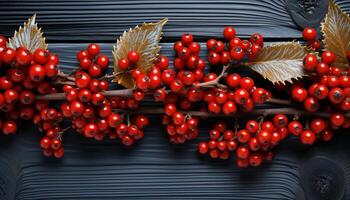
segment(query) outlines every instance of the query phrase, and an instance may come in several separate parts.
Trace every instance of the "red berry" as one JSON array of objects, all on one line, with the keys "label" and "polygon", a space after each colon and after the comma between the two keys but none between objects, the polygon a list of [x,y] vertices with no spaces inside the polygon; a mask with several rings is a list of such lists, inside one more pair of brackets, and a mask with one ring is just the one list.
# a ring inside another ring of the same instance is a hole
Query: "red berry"
[{"label": "red berry", "polygon": [[258,154],[252,154],[254,155],[250,155],[248,159],[249,165],[253,167],[255,167],[260,166],[263,160],[262,156]]},{"label": "red berry", "polygon": [[326,127],[326,123],[323,119],[317,118],[313,120],[312,120],[310,124],[310,130],[317,134],[318,134],[323,131]]},{"label": "red berry", "polygon": [[221,61],[221,56],[217,53],[212,51],[210,52],[209,52],[208,56],[208,60],[210,64],[210,65],[214,66],[218,65]]},{"label": "red berry", "polygon": [[240,46],[235,46],[237,47],[232,48],[230,52],[231,58],[231,59],[235,61],[239,61],[243,59],[244,55],[244,51],[243,50]]},{"label": "red berry", "polygon": [[193,42],[193,35],[191,34],[183,34],[181,38],[183,44],[186,46]]},{"label": "red berry", "polygon": [[52,140],[51,143],[51,149],[56,150],[60,149],[62,145],[62,143],[60,139],[56,138]]},{"label": "red berry", "polygon": [[198,144],[198,150],[200,154],[206,154],[208,151],[209,150],[208,145],[206,142],[202,142]]},{"label": "red berry", "polygon": [[215,39],[211,39],[206,42],[206,46],[208,50],[213,50],[215,45],[216,45],[216,40]]},{"label": "red berry", "polygon": [[307,27],[303,30],[302,35],[304,39],[304,40],[308,41],[312,41],[316,40],[317,34],[317,33],[316,29],[309,27]]},{"label": "red berry", "polygon": [[258,44],[256,45],[262,46],[263,44],[263,36],[260,34],[256,33],[254,34],[250,37],[250,41],[254,44]]},{"label": "red berry", "polygon": [[331,53],[333,52],[328,51],[324,51],[321,56],[322,58],[322,62],[323,62],[329,65],[333,63],[334,62],[336,58],[335,54]]},{"label": "red berry", "polygon": [[16,52],[15,59],[16,63],[20,65],[21,66],[27,66],[31,63],[32,59],[33,58],[31,54],[27,49],[23,48],[18,48]]},{"label": "red berry", "polygon": [[270,143],[272,136],[271,132],[270,132],[266,130],[260,130],[262,131],[258,132],[257,137],[258,141],[263,145],[266,145]]},{"label": "red berry", "polygon": [[325,75],[329,73],[329,68],[327,64],[322,62],[320,62],[316,67],[316,73],[319,75]]},{"label": "red berry", "polygon": [[329,99],[333,104],[337,104],[342,102],[343,101],[345,97],[344,95],[344,91],[342,89],[338,88],[334,88],[332,89],[331,89],[328,95]]},{"label": "red berry", "polygon": [[175,125],[180,125],[184,123],[184,118],[183,114],[179,112],[175,112],[172,116],[173,122]]},{"label": "red berry", "polygon": [[235,74],[229,74],[226,78],[226,83],[227,83],[229,87],[233,88],[237,88],[240,84],[241,78],[239,74],[233,73]]},{"label": "red berry", "polygon": [[275,127],[279,128],[286,127],[288,123],[288,117],[287,119],[286,115],[282,114],[278,114],[276,115],[275,115],[273,119],[273,124],[274,122]]},{"label": "red berry", "polygon": [[8,104],[12,104],[16,102],[19,98],[19,96],[17,91],[13,89],[9,89],[5,91],[4,94],[5,102]]},{"label": "red berry", "polygon": [[236,31],[234,28],[235,27],[229,26],[228,26],[224,28],[223,35],[224,36],[226,40],[231,40],[235,37]]},{"label": "red berry", "polygon": [[189,49],[191,54],[194,55],[198,55],[200,51],[200,44],[196,42],[191,42],[193,43],[189,44],[188,49]]},{"label": "red berry", "polygon": [[150,81],[151,81],[149,77],[145,75],[141,74],[137,77],[136,81],[136,85],[138,89],[144,90],[148,89],[150,85]]},{"label": "red berry", "polygon": [[308,97],[304,102],[304,109],[309,112],[316,112],[319,108],[319,104],[316,98],[312,97]]},{"label": "red berry", "polygon": [[79,72],[81,73],[77,73],[76,76],[75,83],[78,88],[85,88],[89,86],[91,79],[91,78],[88,74],[84,72]]},{"label": "red berry", "polygon": [[209,103],[208,106],[208,111],[213,113],[218,114],[221,112],[221,108],[220,104],[217,103],[213,101]]},{"label": "red berry", "polygon": [[16,121],[9,120],[7,121],[5,121],[2,126],[2,130],[5,135],[9,135],[13,134],[17,132],[17,126],[15,122]]},{"label": "red berry", "polygon": [[292,99],[297,102],[301,102],[306,101],[304,100],[308,97],[308,93],[306,89],[304,88],[298,87],[294,87],[292,90],[291,96],[292,94]]},{"label": "red berry", "polygon": [[332,114],[331,114],[330,118],[330,122],[332,126],[339,127],[341,127],[345,122],[345,118],[343,114],[339,113],[334,113]]},{"label": "red berry", "polygon": [[155,66],[159,68],[162,72],[163,71],[168,68],[169,64],[169,60],[168,57],[161,55],[160,55],[157,60],[155,64]]},{"label": "red berry", "polygon": [[47,64],[46,63],[48,60],[48,54],[46,50],[42,49],[38,48],[40,49],[35,50],[33,60],[37,63],[41,65]]},{"label": "red berry", "polygon": [[127,57],[129,62],[132,62],[130,63],[135,64],[139,61],[140,57],[140,56],[137,52],[133,51],[129,51]]},{"label": "red berry", "polygon": [[90,75],[95,78],[101,75],[102,71],[101,67],[99,65],[93,64],[89,67],[89,71],[88,69]]},{"label": "red berry", "polygon": [[230,115],[236,113],[237,111],[237,107],[235,103],[236,102],[234,102],[230,100],[228,101],[226,101],[223,106],[222,108],[222,112],[226,115]]},{"label": "red berry", "polygon": [[250,139],[250,133],[246,130],[243,129],[243,130],[238,131],[236,135],[237,139],[240,143],[247,143]]},{"label": "red berry", "polygon": [[234,97],[235,95],[235,102],[238,104],[243,104],[247,102],[249,98],[250,95],[249,94],[247,91],[248,90],[242,89],[237,89],[235,92]]},{"label": "red berry", "polygon": [[91,44],[87,47],[87,51],[89,55],[93,57],[97,56],[100,52],[100,46],[97,44]]},{"label": "red berry", "polygon": [[247,159],[249,156],[249,149],[247,147],[241,146],[237,148],[236,153],[238,159]]},{"label": "red berry", "polygon": [[100,55],[96,58],[95,63],[96,64],[101,67],[102,70],[107,70],[109,65],[109,58],[105,55]]},{"label": "red berry", "polygon": [[247,77],[245,77],[241,79],[240,82],[240,87],[248,91],[251,91],[252,90],[254,86],[254,82],[251,78]]},{"label": "red berry", "polygon": [[147,117],[144,115],[138,115],[135,120],[135,123],[138,128],[142,129],[147,126],[149,125],[149,121],[148,117]]},{"label": "red berry", "polygon": [[313,54],[310,53],[306,55],[303,61],[304,68],[306,71],[311,72],[315,71],[316,68],[318,64],[317,57]]},{"label": "red berry", "polygon": [[245,128],[249,133],[255,134],[259,129],[259,125],[257,121],[253,120],[250,120],[246,123]]},{"label": "red berry", "polygon": [[290,133],[296,136],[300,135],[303,131],[303,127],[301,123],[297,121],[293,121],[288,124],[288,129],[289,133]]},{"label": "red berry", "polygon": [[86,124],[84,128],[84,133],[85,137],[91,138],[95,136],[98,132],[98,127],[95,123],[89,122],[91,123]]},{"label": "red berry", "polygon": [[0,46],[6,46],[6,41],[7,41],[5,37],[4,36],[0,36]]},{"label": "red berry", "polygon": [[129,66],[129,61],[126,59],[119,59],[118,62],[118,67],[122,70],[127,70]]},{"label": "red berry", "polygon": [[45,149],[49,149],[51,146],[51,139],[47,137],[45,137],[41,139],[40,144],[41,148]]},{"label": "red berry", "polygon": [[300,136],[301,142],[306,145],[311,145],[315,142],[316,138],[315,133],[309,130],[304,130]]},{"label": "red berry", "polygon": [[35,65],[31,65],[28,71],[29,76],[32,81],[37,82],[42,81],[44,79],[45,75],[45,71],[44,67],[40,66],[42,65],[33,64]]}]

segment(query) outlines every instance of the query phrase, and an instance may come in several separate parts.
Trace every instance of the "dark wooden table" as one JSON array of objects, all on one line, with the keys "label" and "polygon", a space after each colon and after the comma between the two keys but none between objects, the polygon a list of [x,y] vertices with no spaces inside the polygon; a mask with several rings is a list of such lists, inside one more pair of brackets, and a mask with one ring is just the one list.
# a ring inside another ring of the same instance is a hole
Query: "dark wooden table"
[{"label": "dark wooden table", "polygon": [[[298,141],[288,140],[276,150],[277,158],[272,162],[255,169],[237,169],[232,161],[225,162],[209,161],[198,156],[196,152],[196,142],[206,137],[207,126],[201,126],[201,138],[183,146],[177,147],[169,144],[163,127],[159,126],[158,119],[153,117],[153,125],[146,129],[146,137],[131,149],[125,149],[118,142],[112,141],[95,142],[80,137],[72,132],[65,137],[64,146],[66,153],[65,158],[59,161],[42,157],[39,146],[40,134],[32,124],[22,124],[19,133],[13,137],[0,136],[0,198],[5,200],[14,199],[27,200],[52,199],[239,199],[259,200],[266,199],[327,199],[331,200],[350,199],[350,138],[345,131],[338,134],[331,143],[320,143],[310,148],[299,145]],[[0,1],[0,33],[9,36],[33,13],[38,13],[37,21],[42,26],[49,43],[49,49],[60,56],[61,61],[60,68],[68,71],[76,67],[75,53],[91,42],[102,43],[103,52],[111,56],[112,45],[123,31],[143,22],[156,21],[168,16],[169,21],[165,28],[162,43],[162,54],[173,56],[172,43],[184,33],[189,32],[194,34],[197,41],[204,42],[210,37],[221,37],[221,32],[224,26],[229,25],[235,26],[241,38],[256,32],[264,34],[267,42],[289,41],[295,39],[300,39],[301,28],[292,20],[291,12],[300,26],[306,23],[296,16],[303,14],[296,11],[300,5],[310,2],[322,3],[327,0],[244,0],[219,0],[215,1],[201,0],[122,0],[118,1],[106,0],[65,0],[55,1],[33,0]],[[350,12],[350,0],[336,0],[345,11]]]}]

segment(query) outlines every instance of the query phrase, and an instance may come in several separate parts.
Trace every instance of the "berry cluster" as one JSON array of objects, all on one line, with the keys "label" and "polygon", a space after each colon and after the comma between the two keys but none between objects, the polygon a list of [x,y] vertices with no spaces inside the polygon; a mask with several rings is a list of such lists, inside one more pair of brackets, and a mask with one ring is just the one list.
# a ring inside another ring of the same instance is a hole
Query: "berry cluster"
[{"label": "berry cluster", "polygon": [[137,52],[133,51],[129,51],[127,55],[127,58],[122,58],[118,60],[118,66],[120,69],[125,71],[129,69],[130,68],[135,67],[140,58],[139,54]]},{"label": "berry cluster", "polygon": [[109,60],[105,55],[100,55],[100,47],[96,44],[90,44],[87,49],[78,52],[77,59],[81,65],[75,73],[73,79],[75,84],[71,85],[64,85],[63,90],[66,95],[66,102],[62,103],[60,107],[63,117],[71,119],[72,124],[71,126],[79,133],[88,138],[93,138],[97,140],[102,140],[106,135],[111,139],[119,138],[125,146],[130,146],[136,140],[140,139],[144,136],[144,132],[141,130],[149,123],[147,117],[142,115],[136,115],[133,121],[129,120],[129,116],[121,115],[113,111],[113,109],[121,108],[122,109],[136,109],[138,106],[138,101],[132,98],[128,99],[124,99],[116,97],[105,98],[104,91],[109,90],[109,84],[104,78],[104,74],[108,68]]},{"label": "berry cluster", "polygon": [[228,129],[227,125],[223,122],[219,122],[215,124],[214,129],[209,132],[210,138],[209,142],[203,142],[199,143],[198,149],[201,154],[205,154],[209,153],[209,156],[214,159],[219,158],[224,160],[229,158],[231,154],[230,152],[235,152],[237,166],[241,167],[254,166],[258,166],[265,160],[271,160],[273,155],[271,149],[287,136],[286,130],[275,126],[271,121],[260,122],[260,125],[256,120],[251,120],[246,123],[245,129],[238,130],[237,124],[234,130]]},{"label": "berry cluster", "polygon": [[171,142],[175,144],[181,144],[188,140],[194,139],[198,137],[198,125],[199,121],[198,118],[192,117],[188,115],[184,117],[183,113],[179,112],[174,104],[167,104],[165,107],[165,111],[166,115],[164,115],[162,120],[162,124],[166,126],[166,130]]},{"label": "berry cluster", "polygon": [[37,112],[40,112],[42,101],[35,101],[35,95],[51,94],[57,92],[57,90],[53,83],[54,83],[57,77],[58,71],[57,65],[59,61],[58,57],[47,50],[39,49],[32,53],[24,47],[14,49],[6,47],[6,37],[0,36],[0,87],[0,108],[1,112],[0,117],[0,127],[5,135],[14,134],[17,130],[17,121],[21,119],[28,120],[32,119]]},{"label": "berry cluster", "polygon": [[313,50],[319,50],[321,47],[321,41],[317,39],[317,30],[314,28],[310,27],[306,27],[303,31],[302,33],[303,39],[307,41],[307,45]]},{"label": "berry cluster", "polygon": [[208,51],[209,49],[208,60],[210,65],[215,66],[220,64],[225,65],[229,64],[231,62],[238,62],[242,60],[246,55],[250,59],[255,58],[260,52],[263,47],[263,35],[256,33],[250,36],[250,40],[242,40],[238,37],[236,37],[236,30],[232,27],[229,26],[224,28],[223,35],[228,43],[226,46],[224,42],[219,40],[213,39],[208,40],[206,44]]}]

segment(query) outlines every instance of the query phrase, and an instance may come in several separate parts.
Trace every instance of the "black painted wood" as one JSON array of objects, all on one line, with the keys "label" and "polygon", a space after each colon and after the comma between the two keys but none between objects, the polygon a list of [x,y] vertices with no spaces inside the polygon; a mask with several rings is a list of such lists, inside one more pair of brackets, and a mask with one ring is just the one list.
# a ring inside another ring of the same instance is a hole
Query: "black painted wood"
[{"label": "black painted wood", "polygon": [[[232,160],[225,162],[211,161],[196,154],[196,143],[206,138],[209,127],[208,123],[201,123],[200,138],[183,146],[170,145],[162,127],[155,124],[145,130],[146,137],[129,150],[116,141],[108,141],[96,142],[82,138],[72,131],[64,137],[65,158],[60,160],[42,158],[39,146],[40,134],[30,123],[23,123],[19,133],[13,137],[0,136],[0,200],[75,199],[237,199],[241,200],[280,199],[350,199],[349,189],[350,181],[350,152],[347,142],[349,138],[345,132],[337,134],[335,140],[329,143],[319,143],[311,148],[304,147],[295,140],[288,140],[276,150],[277,156],[274,161],[256,169],[237,169]],[[141,22],[158,20],[165,16],[170,18],[169,24],[165,27],[165,36],[162,45],[162,54],[172,57],[171,42],[180,36],[183,32],[192,32],[204,39],[210,36],[219,36],[223,26],[231,24],[236,26],[241,36],[245,37],[254,32],[262,32],[270,41],[300,38],[300,30],[289,15],[284,0],[210,1],[191,0],[187,1],[174,0],[160,1],[114,1],[102,0],[46,1],[42,0],[28,1],[14,1],[0,1],[0,32],[9,35],[27,18],[34,12],[38,12],[38,22],[42,24],[50,43],[49,49],[60,56],[61,62],[60,68],[68,72],[76,67],[75,54],[78,50],[85,48],[90,41],[102,41],[103,52],[110,56],[113,43],[121,32]],[[337,0],[343,9],[350,12],[350,0]],[[157,117],[153,117],[152,122],[160,121]],[[200,56],[206,56],[203,50]]]},{"label": "black painted wood", "polygon": [[[123,0],[114,1],[112,0],[77,0],[73,1],[67,0],[54,1],[38,0],[33,1],[29,0],[13,0],[9,1],[0,1],[0,33],[8,35],[12,35],[13,31],[25,20],[34,13],[38,13],[38,21],[44,28],[47,38],[51,41],[69,41],[73,42],[80,41],[96,40],[103,41],[113,41],[125,30],[140,23],[159,20],[165,17],[169,17],[169,22],[166,27],[165,32],[165,38],[170,39],[178,38],[182,33],[189,32],[204,38],[211,37],[221,37],[222,28],[226,25],[234,25],[237,29],[238,35],[246,37],[253,33],[258,32],[262,33],[267,38],[281,39],[282,38],[300,38],[299,28],[293,21],[286,6],[285,0],[220,0],[216,1],[204,0],[169,0],[165,1],[159,0],[139,0],[135,1]],[[336,0],[345,11],[350,11],[350,2],[347,0]]]}]

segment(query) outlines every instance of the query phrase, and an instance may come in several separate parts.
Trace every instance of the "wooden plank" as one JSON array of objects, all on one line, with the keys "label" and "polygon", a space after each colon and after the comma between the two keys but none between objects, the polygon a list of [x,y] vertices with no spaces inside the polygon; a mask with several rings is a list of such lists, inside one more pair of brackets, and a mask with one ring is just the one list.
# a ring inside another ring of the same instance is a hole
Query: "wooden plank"
[{"label": "wooden plank", "polygon": [[[12,35],[15,29],[34,13],[38,14],[38,21],[45,31],[47,38],[51,41],[69,41],[73,42],[80,41],[112,41],[124,31],[140,23],[160,20],[165,17],[169,17],[169,22],[166,26],[165,31],[165,38],[178,38],[182,33],[190,32],[202,38],[215,37],[221,37],[221,33],[224,26],[229,25],[236,26],[239,36],[246,37],[253,33],[258,32],[262,33],[267,38],[300,38],[300,30],[294,23],[287,10],[285,4],[285,0],[220,0],[216,1],[202,0],[192,0],[188,1],[170,0],[165,1],[159,0],[141,0],[131,1],[127,0],[115,1],[109,0],[93,1],[89,0],[81,1],[82,0],[68,1],[64,0],[58,1],[47,1],[43,0],[29,1],[18,0],[6,1],[2,0],[0,3],[0,33],[7,35]],[[350,2],[346,0],[336,0],[346,11],[350,12]]]}]

